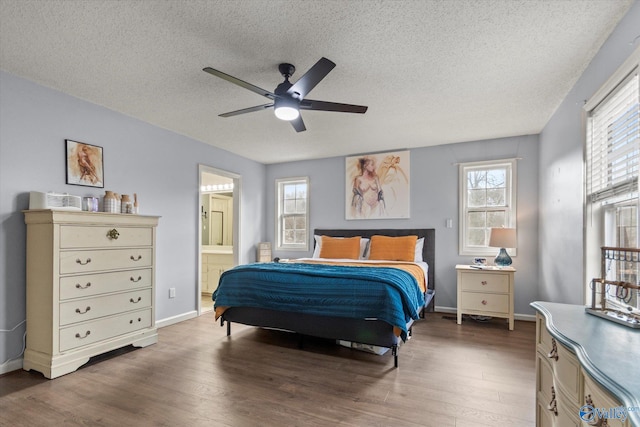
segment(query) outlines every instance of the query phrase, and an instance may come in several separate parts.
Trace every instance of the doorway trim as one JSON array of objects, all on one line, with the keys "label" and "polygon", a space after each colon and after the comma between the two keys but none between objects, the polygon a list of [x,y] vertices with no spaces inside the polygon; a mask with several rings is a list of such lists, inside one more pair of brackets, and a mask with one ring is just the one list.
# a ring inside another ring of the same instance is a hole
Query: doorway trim
[{"label": "doorway trim", "polygon": [[196,212],[198,217],[197,224],[197,251],[198,255],[197,264],[197,291],[196,295],[197,309],[198,317],[202,314],[201,300],[202,288],[202,218],[200,206],[202,195],[206,193],[202,191],[203,179],[203,173],[217,175],[232,179],[234,184],[232,193],[233,195],[233,259],[234,265],[239,265],[239,255],[241,253],[241,229],[240,225],[241,211],[242,177],[238,174],[206,165],[202,164],[198,164],[198,177],[197,200]]}]

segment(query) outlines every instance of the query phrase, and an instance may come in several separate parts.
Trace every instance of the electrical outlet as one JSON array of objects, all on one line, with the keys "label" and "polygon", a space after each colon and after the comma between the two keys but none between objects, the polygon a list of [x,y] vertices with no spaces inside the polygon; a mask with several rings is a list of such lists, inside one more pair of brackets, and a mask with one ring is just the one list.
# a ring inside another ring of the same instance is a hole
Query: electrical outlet
[{"label": "electrical outlet", "polygon": [[176,289],[174,288],[170,288],[169,291],[169,298],[175,298],[176,294]]}]

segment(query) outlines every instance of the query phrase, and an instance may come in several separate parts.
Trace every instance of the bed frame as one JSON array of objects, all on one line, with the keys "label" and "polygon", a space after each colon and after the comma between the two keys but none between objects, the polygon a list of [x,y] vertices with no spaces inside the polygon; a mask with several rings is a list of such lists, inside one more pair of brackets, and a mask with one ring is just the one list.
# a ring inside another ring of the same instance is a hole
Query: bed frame
[{"label": "bed frame", "polygon": [[[231,307],[226,310],[220,318],[221,326],[227,321],[227,337],[231,334],[231,322],[266,328],[281,330],[300,334],[300,347],[304,336],[311,336],[391,348],[394,359],[394,366],[398,368],[398,350],[401,339],[394,334],[392,325],[380,320],[370,320],[323,316],[300,313],[295,313],[248,307]],[[423,248],[423,260],[429,265],[428,272],[428,288],[425,293],[427,304],[421,308],[420,313],[423,318],[425,310],[433,311],[435,290],[435,229],[316,229],[313,234],[337,237],[351,237],[355,236],[370,237],[374,235],[397,236],[415,235],[426,238]],[[413,319],[407,326],[410,337],[413,324]]]}]

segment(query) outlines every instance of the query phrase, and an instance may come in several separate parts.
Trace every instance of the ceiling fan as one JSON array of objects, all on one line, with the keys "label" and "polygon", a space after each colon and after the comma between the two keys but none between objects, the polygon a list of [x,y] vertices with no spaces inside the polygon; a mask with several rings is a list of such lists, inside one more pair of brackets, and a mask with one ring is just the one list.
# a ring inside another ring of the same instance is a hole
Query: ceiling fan
[{"label": "ceiling fan", "polygon": [[289,121],[297,132],[305,131],[306,127],[300,114],[299,110],[332,111],[336,112],[365,113],[368,107],[364,106],[305,99],[308,93],[337,65],[331,61],[323,57],[314,65],[299,79],[293,84],[289,82],[289,78],[294,74],[295,68],[292,64],[286,63],[279,64],[278,69],[286,80],[279,84],[273,92],[268,91],[208,66],[202,70],[207,72],[265,97],[274,102],[221,114],[220,117],[229,117],[246,113],[258,111],[268,108],[274,107],[275,114],[279,119]]}]

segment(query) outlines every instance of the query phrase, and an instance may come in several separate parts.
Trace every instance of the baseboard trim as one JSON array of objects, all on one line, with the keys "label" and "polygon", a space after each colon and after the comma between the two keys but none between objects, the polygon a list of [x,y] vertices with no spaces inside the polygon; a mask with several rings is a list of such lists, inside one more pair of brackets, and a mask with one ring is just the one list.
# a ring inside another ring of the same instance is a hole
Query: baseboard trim
[{"label": "baseboard trim", "polygon": [[518,313],[514,314],[514,319],[517,320],[534,322],[536,321],[536,317],[535,315],[521,314],[516,314]]},{"label": "baseboard trim", "polygon": [[[516,320],[527,321],[535,322],[537,320],[536,319],[535,315],[525,314],[521,314],[515,313],[514,315],[514,319]],[[436,306],[435,307],[435,311],[438,312],[456,314],[457,316],[457,308],[450,307]]]},{"label": "baseboard trim", "polygon": [[193,311],[187,312],[182,314],[163,319],[156,321],[156,328],[162,328],[168,326],[197,317],[197,311]]},{"label": "baseboard trim", "polygon": [[434,310],[437,312],[458,314],[457,313],[457,308],[439,306],[435,306]]}]

